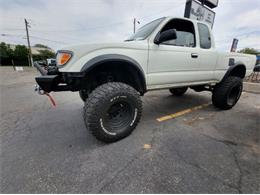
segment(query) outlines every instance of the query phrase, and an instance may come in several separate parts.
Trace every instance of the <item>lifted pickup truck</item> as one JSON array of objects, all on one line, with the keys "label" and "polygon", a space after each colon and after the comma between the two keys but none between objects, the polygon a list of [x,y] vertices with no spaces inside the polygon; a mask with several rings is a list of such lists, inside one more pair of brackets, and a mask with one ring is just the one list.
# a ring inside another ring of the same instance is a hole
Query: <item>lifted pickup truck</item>
[{"label": "lifted pickup truck", "polygon": [[71,46],[58,51],[56,59],[57,65],[55,69],[50,69],[46,74],[42,71],[42,76],[36,77],[36,81],[41,89],[46,92],[57,91],[78,91],[81,98],[85,103],[85,112],[84,117],[86,126],[93,134],[96,138],[105,142],[113,142],[121,139],[129,135],[137,125],[141,117],[142,109],[142,103],[140,97],[150,90],[168,89],[173,95],[180,96],[186,92],[188,87],[198,92],[206,90],[212,92],[212,102],[215,107],[226,110],[232,108],[237,102],[240,97],[243,85],[242,79],[253,71],[256,60],[256,56],[236,53],[220,53],[215,50],[214,38],[209,26],[205,23],[184,18],[163,17],[153,21],[140,28],[137,32],[128,39],[121,43],[101,44],[90,44]]}]

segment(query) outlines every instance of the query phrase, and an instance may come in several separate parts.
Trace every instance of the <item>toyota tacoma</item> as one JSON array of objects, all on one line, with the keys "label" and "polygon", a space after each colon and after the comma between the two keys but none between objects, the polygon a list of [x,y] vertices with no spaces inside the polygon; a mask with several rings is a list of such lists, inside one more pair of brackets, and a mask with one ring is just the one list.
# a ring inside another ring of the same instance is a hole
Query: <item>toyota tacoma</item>
[{"label": "toyota tacoma", "polygon": [[86,126],[97,139],[106,142],[114,142],[128,136],[136,127],[141,117],[142,111],[142,104],[140,96],[151,90],[169,89],[170,93],[176,96],[181,96],[190,88],[198,92],[206,90],[212,92],[212,100],[213,104],[216,108],[225,110],[230,109],[236,104],[240,97],[243,86],[243,78],[251,74],[254,68],[256,61],[256,56],[237,53],[223,53],[216,51],[214,39],[211,29],[207,24],[199,21],[182,18],[164,17],[155,20],[143,26],[134,34],[128,39],[119,43],[89,44],[85,44],[67,47],[57,51],[56,60],[56,66],[49,68],[46,72],[40,69],[36,62],[35,65],[43,75],[35,78],[40,90],[46,93],[53,91],[79,91],[79,95],[85,103],[84,107],[85,111],[84,118]]}]

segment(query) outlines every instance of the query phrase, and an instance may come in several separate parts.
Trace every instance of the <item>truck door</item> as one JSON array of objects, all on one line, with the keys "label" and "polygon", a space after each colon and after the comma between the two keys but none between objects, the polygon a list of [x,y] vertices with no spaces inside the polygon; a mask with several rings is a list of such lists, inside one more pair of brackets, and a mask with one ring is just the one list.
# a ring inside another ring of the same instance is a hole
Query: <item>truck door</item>
[{"label": "truck door", "polygon": [[173,84],[194,82],[195,81],[200,80],[197,72],[199,69],[199,61],[198,52],[199,48],[196,45],[195,30],[194,25],[191,21],[183,19],[172,19],[164,26],[160,32],[171,29],[175,29],[177,32],[177,39],[164,42],[160,44],[155,44],[152,39],[149,42],[149,56],[148,69],[147,84],[153,88],[159,87],[162,85],[173,85]]},{"label": "truck door", "polygon": [[198,53],[199,55],[199,68],[201,72],[201,79],[203,79],[205,81],[209,81],[213,80],[214,76],[214,72],[216,68],[217,59],[217,55],[218,55],[215,49],[215,47],[213,43],[213,37],[211,34],[208,26],[202,23],[198,23],[198,32],[200,43],[199,42],[200,48]]}]

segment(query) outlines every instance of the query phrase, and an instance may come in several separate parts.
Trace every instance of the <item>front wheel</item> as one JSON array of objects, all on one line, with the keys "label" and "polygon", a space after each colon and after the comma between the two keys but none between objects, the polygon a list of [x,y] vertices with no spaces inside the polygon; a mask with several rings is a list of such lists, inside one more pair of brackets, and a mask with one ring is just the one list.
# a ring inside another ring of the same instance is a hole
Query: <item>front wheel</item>
[{"label": "front wheel", "polygon": [[176,96],[180,96],[185,95],[183,94],[187,91],[188,87],[182,87],[180,88],[172,88],[168,90],[172,93],[172,94]]},{"label": "front wheel", "polygon": [[79,93],[79,95],[82,101],[85,102],[88,97],[88,94],[86,90],[80,90]]},{"label": "front wheel", "polygon": [[86,126],[98,140],[105,142],[114,142],[124,138],[130,134],[134,130],[138,123],[141,117],[142,109],[142,103],[140,97],[138,93],[135,89],[128,85],[123,83],[117,82],[110,82],[102,85],[96,88],[89,96],[85,103],[85,122]]},{"label": "front wheel", "polygon": [[213,91],[212,98],[213,105],[218,108],[225,110],[231,109],[237,102],[239,99],[241,95],[243,87],[242,79],[238,77],[236,77],[230,76],[220,83],[216,85]]}]

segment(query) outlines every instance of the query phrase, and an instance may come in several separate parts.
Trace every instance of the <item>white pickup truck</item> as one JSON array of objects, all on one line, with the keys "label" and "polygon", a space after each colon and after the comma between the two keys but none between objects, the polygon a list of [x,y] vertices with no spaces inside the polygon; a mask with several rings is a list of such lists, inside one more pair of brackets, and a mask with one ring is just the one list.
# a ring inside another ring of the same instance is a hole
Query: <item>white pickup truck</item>
[{"label": "white pickup truck", "polygon": [[105,142],[113,142],[121,139],[129,135],[137,125],[141,117],[142,109],[142,103],[140,97],[148,91],[152,90],[169,89],[173,95],[181,96],[185,93],[188,87],[198,92],[206,90],[212,91],[212,101],[214,106],[220,109],[230,109],[235,105],[240,97],[243,85],[242,79],[252,73],[256,60],[256,56],[236,53],[220,53],[215,50],[214,38],[209,26],[205,23],[184,18],[163,17],[146,24],[128,39],[121,43],[101,44],[86,44],[67,47],[58,51],[56,59],[57,65],[55,69],[51,69],[46,73],[40,70],[43,76],[35,77],[40,89],[46,92],[57,91],[79,91],[80,97],[85,103],[85,113],[84,117],[86,126],[93,134],[96,138]]}]

